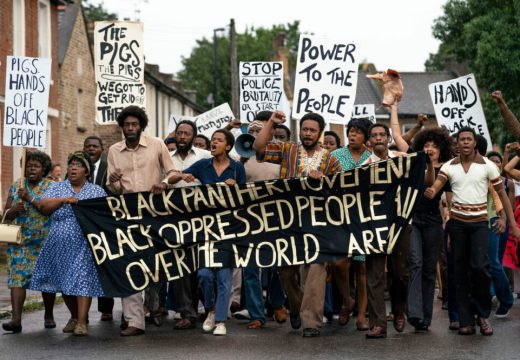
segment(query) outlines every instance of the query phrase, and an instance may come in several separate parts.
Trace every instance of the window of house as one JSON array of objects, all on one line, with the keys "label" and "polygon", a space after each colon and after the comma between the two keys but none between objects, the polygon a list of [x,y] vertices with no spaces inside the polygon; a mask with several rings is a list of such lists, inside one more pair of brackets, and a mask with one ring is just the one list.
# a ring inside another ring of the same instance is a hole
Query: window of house
[{"label": "window of house", "polygon": [[83,91],[82,89],[78,89],[76,97],[76,109],[77,109],[76,113],[77,125],[78,129],[84,127],[83,119],[82,114],[82,105]]},{"label": "window of house", "polygon": [[38,17],[38,43],[39,57],[46,58],[51,58],[51,32],[50,9],[50,5],[49,0],[39,0]]},{"label": "window of house", "polygon": [[24,56],[25,54],[25,0],[12,0],[13,4],[13,50],[12,54],[16,56]]}]

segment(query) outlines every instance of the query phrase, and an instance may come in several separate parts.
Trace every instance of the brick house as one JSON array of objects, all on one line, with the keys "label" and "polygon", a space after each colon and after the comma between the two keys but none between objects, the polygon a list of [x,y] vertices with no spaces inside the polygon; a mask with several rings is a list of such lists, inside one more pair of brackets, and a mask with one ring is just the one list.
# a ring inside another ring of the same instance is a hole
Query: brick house
[{"label": "brick house", "polygon": [[[52,58],[51,81],[49,93],[49,101],[47,135],[45,151],[52,156],[58,153],[58,144],[55,130],[59,128],[59,94],[58,83],[59,79],[58,60],[58,6],[66,3],[66,1],[50,0],[9,0],[0,2],[0,115],[2,119],[1,124],[3,132],[3,121],[5,94],[6,57],[10,55],[48,58]],[[20,176],[20,168],[19,163],[21,156],[22,148],[8,147],[1,145],[0,150],[0,206],[3,207],[8,189],[13,180]]]}]

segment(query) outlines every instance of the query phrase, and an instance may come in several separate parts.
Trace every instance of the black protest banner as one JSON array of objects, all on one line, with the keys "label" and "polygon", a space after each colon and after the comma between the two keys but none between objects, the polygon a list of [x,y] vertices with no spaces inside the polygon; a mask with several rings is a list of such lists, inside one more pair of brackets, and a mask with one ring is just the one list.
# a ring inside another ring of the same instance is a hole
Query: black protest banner
[{"label": "black protest banner", "polygon": [[376,163],[316,180],[308,178],[298,178],[258,182],[232,186],[222,184],[183,188],[169,190],[160,195],[138,193],[80,201],[72,207],[90,245],[103,288],[107,296],[120,297],[143,290],[153,282],[171,281],[204,267],[264,267],[297,265],[331,260],[357,254],[391,253],[402,229],[408,222],[415,203],[422,193],[426,158],[423,152]]},{"label": "black protest banner", "polygon": [[240,62],[239,70],[240,82],[240,120],[250,122],[254,120],[257,113],[265,110],[272,111],[282,109],[282,100],[284,88],[283,81],[283,62]]},{"label": "black protest banner", "polygon": [[46,148],[46,137],[49,91],[51,72],[51,59],[8,56],[6,64],[6,78],[4,116],[3,141],[3,146],[20,147]]},{"label": "black protest banner", "polygon": [[456,134],[463,126],[468,126],[474,129],[476,133],[485,137],[488,142],[488,149],[492,150],[492,144],[484,113],[480,99],[476,80],[474,74],[470,74],[451,80],[430,84],[429,89],[435,112],[436,117],[439,125],[445,125],[449,130],[450,134]]},{"label": "black protest banner", "polygon": [[301,34],[299,44],[296,72],[293,108],[293,117],[298,118],[309,112],[320,113],[329,122],[345,124],[349,121],[356,95],[358,72],[359,52],[355,43],[348,41],[340,41],[308,35]]},{"label": "black protest banner", "polygon": [[130,105],[135,105],[145,109],[144,62],[143,33],[143,24],[138,22],[118,21],[103,21],[95,23],[94,36],[94,50],[96,82],[97,86],[96,105],[96,121],[101,124],[115,124],[117,116],[122,109]]}]

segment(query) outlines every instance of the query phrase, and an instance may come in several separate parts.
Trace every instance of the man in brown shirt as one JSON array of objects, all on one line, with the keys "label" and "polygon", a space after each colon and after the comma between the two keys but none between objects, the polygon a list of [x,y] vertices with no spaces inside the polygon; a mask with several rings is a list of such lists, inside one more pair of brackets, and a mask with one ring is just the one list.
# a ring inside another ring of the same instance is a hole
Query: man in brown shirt
[{"label": "man in brown shirt", "polygon": [[[148,124],[147,114],[142,109],[136,106],[128,106],[117,117],[118,125],[122,130],[125,139],[109,147],[108,158],[108,178],[107,187],[113,194],[121,194],[146,191],[151,191],[155,193],[160,193],[167,187],[167,177],[176,171],[168,150],[162,140],[141,134]],[[122,299],[124,317],[128,322],[128,327],[121,332],[121,336],[131,336],[144,334],[145,324],[142,294],[138,293]],[[152,288],[152,294],[156,292]]]}]

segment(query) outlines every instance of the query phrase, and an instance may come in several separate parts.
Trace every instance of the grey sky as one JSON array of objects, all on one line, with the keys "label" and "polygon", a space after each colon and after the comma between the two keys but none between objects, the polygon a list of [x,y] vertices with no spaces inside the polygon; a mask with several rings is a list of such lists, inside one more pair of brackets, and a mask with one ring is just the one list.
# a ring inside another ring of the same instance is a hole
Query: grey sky
[{"label": "grey sky", "polygon": [[[439,42],[433,38],[431,29],[434,19],[442,15],[442,5],[448,0],[429,0],[425,1],[411,0],[366,0],[356,1],[340,0],[300,1],[266,0],[257,1],[245,0],[221,0],[217,1],[201,0],[180,1],[158,0],[104,0],[104,5],[109,11],[118,13],[121,19],[126,18],[135,19],[137,15],[144,24],[144,41],[146,61],[153,64],[158,64],[162,72],[178,72],[182,67],[181,60],[182,56],[188,56],[195,45],[195,40],[204,37],[211,37],[215,28],[225,27],[228,31],[229,20],[234,17],[238,33],[244,31],[246,26],[263,27],[300,20],[300,30],[334,38],[357,41],[363,60],[374,63],[378,69],[392,68],[401,71],[423,71],[425,62],[430,52],[436,52]],[[90,0],[91,3],[98,4],[101,0]]]}]

